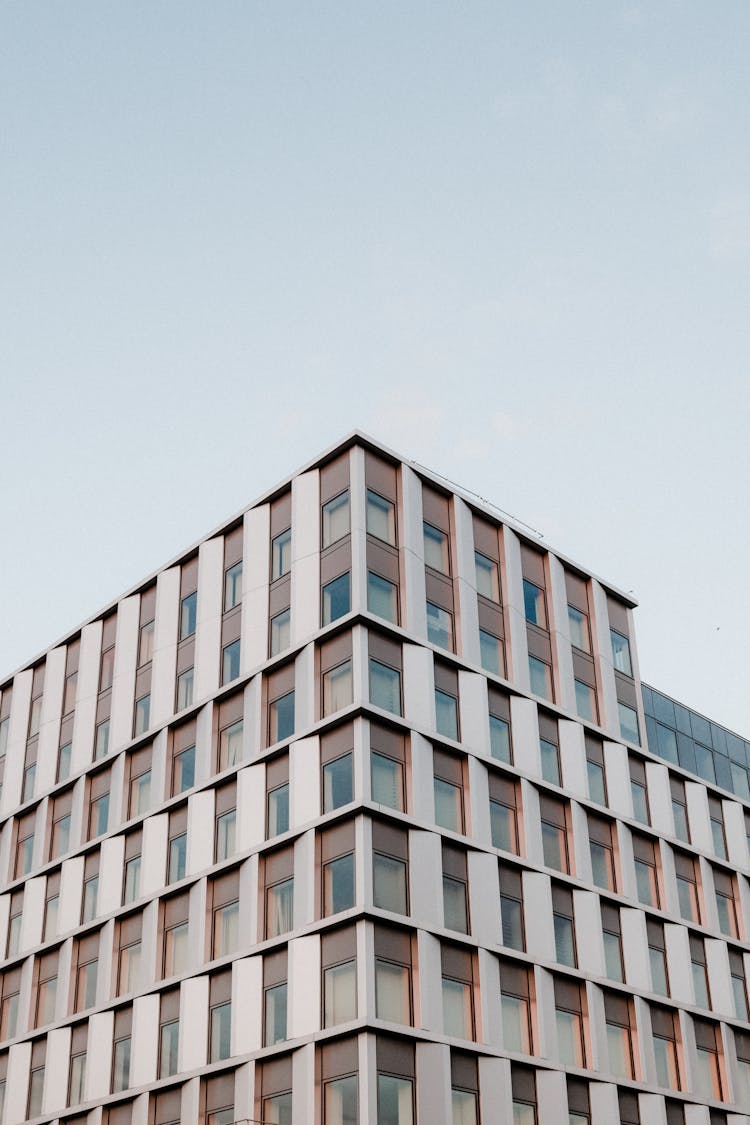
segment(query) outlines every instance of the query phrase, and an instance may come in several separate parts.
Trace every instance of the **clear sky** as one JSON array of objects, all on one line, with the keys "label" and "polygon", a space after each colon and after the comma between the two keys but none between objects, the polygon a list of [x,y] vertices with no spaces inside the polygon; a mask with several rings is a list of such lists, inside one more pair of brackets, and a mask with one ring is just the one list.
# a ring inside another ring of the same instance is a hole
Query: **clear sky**
[{"label": "clear sky", "polygon": [[137,2],[6,0],[0,6],[0,678],[356,425],[532,524],[556,547],[637,596],[639,649],[643,679],[747,735],[750,731],[747,485],[750,481],[750,5],[746,2],[559,2],[259,3],[243,0]]}]

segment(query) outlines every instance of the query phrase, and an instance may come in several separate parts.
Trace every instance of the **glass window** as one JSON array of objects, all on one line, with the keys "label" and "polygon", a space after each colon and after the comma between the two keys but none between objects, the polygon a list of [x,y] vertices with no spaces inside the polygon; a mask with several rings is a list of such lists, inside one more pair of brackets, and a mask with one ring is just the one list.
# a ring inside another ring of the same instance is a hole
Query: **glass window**
[{"label": "glass window", "polygon": [[597,841],[590,840],[590,850],[593,880],[595,885],[603,889],[611,890],[615,889],[613,856],[612,849]]},{"label": "glass window", "polygon": [[36,772],[36,763],[33,763],[24,770],[24,776],[22,802],[28,801],[33,797],[34,791]]},{"label": "glass window", "polygon": [[367,589],[367,607],[369,612],[395,624],[398,622],[398,602],[396,585],[380,575],[368,570]]},{"label": "glass window", "polygon": [[492,634],[480,629],[479,633],[480,643],[480,659],[482,668],[488,673],[499,676],[502,674],[500,663],[500,643],[498,638]]},{"label": "glass window", "polygon": [[174,1020],[161,1026],[160,1033],[159,1078],[165,1078],[177,1074],[178,1064],[179,1034],[179,1020]]},{"label": "glass window", "polygon": [[375,963],[376,1010],[377,1018],[407,1025],[411,1023],[410,999],[410,972],[407,966],[376,958]]},{"label": "glass window", "polygon": [[452,831],[459,833],[463,831],[462,802],[461,788],[436,776],[433,780],[435,812],[435,821],[437,825]]},{"label": "glass window", "polygon": [[530,689],[532,693],[543,698],[550,700],[552,699],[552,688],[551,669],[549,665],[533,656],[529,655],[528,659],[530,682]]},{"label": "glass window", "polygon": [[265,989],[265,1046],[271,1046],[287,1039],[287,981]]},{"label": "glass window", "polygon": [[509,948],[523,951],[525,946],[524,933],[523,905],[520,900],[509,895],[501,893],[500,897],[502,934],[502,944]]},{"label": "glass window", "polygon": [[268,837],[272,838],[289,830],[289,785],[287,783],[269,792],[268,797]]},{"label": "glass window", "polygon": [[696,1093],[708,1099],[722,1100],[722,1092],[718,1053],[715,1048],[713,1050],[696,1044],[696,1057],[695,1080]]},{"label": "glass window", "polygon": [[518,842],[517,833],[516,810],[497,801],[490,799],[490,818],[492,845],[496,848],[518,855]]},{"label": "glass window", "polygon": [[119,976],[119,994],[130,993],[138,987],[141,957],[141,943],[137,942],[121,949],[120,953]]},{"label": "glass window", "polygon": [[354,906],[355,892],[354,854],[349,854],[337,858],[323,865],[323,880],[324,914],[328,916],[348,909]]},{"label": "glass window", "polygon": [[367,532],[372,535],[392,545],[396,544],[396,532],[395,509],[394,504],[374,491],[367,489]]},{"label": "glass window", "polygon": [[665,949],[654,946],[649,946],[649,960],[651,972],[653,991],[659,995],[668,996],[669,992],[666,958]]},{"label": "glass window", "polygon": [[565,830],[557,825],[542,820],[542,835],[544,862],[547,866],[564,873],[568,873],[568,863],[567,842]]},{"label": "glass window", "polygon": [[526,997],[516,996],[503,992],[501,996],[501,1011],[503,1034],[503,1045],[506,1050],[531,1054],[531,1047],[529,1009],[529,1005]]},{"label": "glass window", "polygon": [[426,605],[427,633],[430,643],[451,651],[453,647],[453,630],[452,615],[444,609],[428,601]]},{"label": "glass window", "polygon": [[94,961],[79,965],[77,973],[76,996],[76,1010],[80,1011],[93,1007],[96,1003],[96,998],[98,978],[98,962]]},{"label": "glass window", "polygon": [[513,1114],[513,1125],[536,1125],[537,1120],[535,1106],[526,1102],[522,1102],[514,1099],[512,1104]]},{"label": "glass window", "polygon": [[627,637],[613,629],[610,629],[611,642],[612,646],[613,662],[615,670],[621,672],[630,677],[633,675],[629,641]]},{"label": "glass window", "polygon": [[444,1034],[454,1037],[467,1040],[473,1038],[472,1021],[472,993],[471,985],[463,981],[442,977],[443,1025]]},{"label": "glass window", "polygon": [[213,923],[214,957],[216,958],[228,955],[236,951],[239,945],[239,902],[236,901],[217,908],[214,912]]},{"label": "glass window", "polygon": [[543,629],[547,629],[547,622],[544,591],[528,579],[523,579],[523,588],[524,604],[526,620]]},{"label": "glass window", "polygon": [[67,743],[61,746],[59,752],[58,774],[57,781],[61,782],[67,779],[70,775],[72,752],[72,743]]},{"label": "glass window", "polygon": [[212,1008],[210,1014],[210,1062],[216,1062],[230,1057],[231,1029],[231,1002],[226,1002]]},{"label": "glass window", "polygon": [[377,1077],[378,1101],[378,1125],[413,1125],[413,1082],[409,1079],[379,1073]]},{"label": "glass window", "polygon": [[112,1089],[114,1093],[120,1092],[128,1088],[130,1081],[130,1068],[131,1040],[129,1036],[115,1041],[113,1055],[113,1076]]},{"label": "glass window", "polygon": [[67,814],[54,823],[53,832],[52,858],[59,857],[68,851],[70,846],[71,819],[71,815]]},{"label": "glass window", "polygon": [[153,620],[142,625],[140,629],[139,642],[138,666],[142,667],[152,661],[155,621]]},{"label": "glass window", "polygon": [[130,787],[130,816],[142,816],[149,810],[151,803],[151,772],[150,769],[131,780]]},{"label": "glass window", "polygon": [[174,772],[173,795],[183,792],[195,785],[195,746],[190,746],[174,756]]},{"label": "glass window", "polygon": [[477,1096],[474,1092],[453,1087],[451,1091],[452,1121],[453,1125],[477,1125]]},{"label": "glass window", "polygon": [[326,1082],[324,1086],[324,1125],[358,1125],[358,1083],[356,1074]]},{"label": "glass window", "polygon": [[133,902],[139,897],[140,890],[141,856],[137,855],[126,861],[125,866],[124,893],[124,905]]},{"label": "glass window", "polygon": [[423,526],[423,535],[425,564],[430,567],[445,574],[449,574],[450,570],[449,563],[449,555],[448,536],[441,530],[424,521]]},{"label": "glass window", "polygon": [[291,691],[271,703],[270,710],[270,742],[274,743],[290,737],[294,734],[295,717],[294,713],[295,701],[295,692]]},{"label": "glass window", "polygon": [[587,772],[589,792],[590,799],[604,806],[607,806],[606,782],[603,764],[587,759]]},{"label": "glass window", "polygon": [[357,1019],[356,960],[351,960],[325,969],[323,980],[324,1026],[329,1027]]},{"label": "glass window", "polygon": [[631,1045],[629,1028],[606,1021],[606,1037],[610,1072],[619,1077],[629,1079],[633,1077]]},{"label": "glass window", "polygon": [[107,832],[109,813],[109,794],[107,793],[97,798],[91,802],[90,827],[90,832],[92,837],[101,835]]},{"label": "glass window", "polygon": [[187,837],[184,833],[169,840],[169,861],[168,882],[175,882],[184,878],[186,871],[186,857]]},{"label": "glass window", "polygon": [[150,722],[150,695],[147,695],[136,701],[135,708],[134,731],[134,738],[148,730]]},{"label": "glass window", "polygon": [[697,889],[695,882],[679,875],[676,878],[678,894],[678,898],[681,916],[686,920],[695,922],[699,921]]},{"label": "glass window", "polygon": [[179,674],[177,680],[177,700],[176,709],[179,711],[191,706],[193,700],[194,670],[192,667]]},{"label": "glass window", "polygon": [[240,676],[240,657],[241,643],[239,638],[224,647],[222,654],[222,684],[227,684]]},{"label": "glass window", "polygon": [[545,739],[540,739],[540,752],[542,775],[543,779],[553,784],[559,786],[561,785],[559,749],[557,745]]},{"label": "glass window", "polygon": [[673,1040],[654,1034],[653,1042],[657,1079],[657,1084],[663,1088],[679,1089],[679,1077],[676,1044]]},{"label": "glass window", "polygon": [[474,551],[477,593],[493,601],[499,601],[499,581],[497,564],[486,556],[476,550]]},{"label": "glass window", "polygon": [[290,572],[291,567],[291,528],[288,528],[275,537],[272,541],[272,582]]},{"label": "glass window", "polygon": [[350,612],[350,573],[347,571],[322,587],[322,624],[327,625]]},{"label": "glass window", "polygon": [[98,875],[95,875],[84,882],[84,888],[82,910],[82,923],[86,923],[91,921],[95,918],[97,913],[98,893]]},{"label": "glass window", "polygon": [[223,770],[240,762],[243,755],[243,721],[240,720],[220,732],[220,752],[219,769]]},{"label": "glass window", "polygon": [[57,924],[59,912],[59,894],[47,899],[45,906],[43,940],[46,942],[51,940],[57,935]]},{"label": "glass window", "polygon": [[[79,1104],[84,1100],[85,1088],[86,1064],[86,1052],[82,1052],[71,1056],[70,1062],[69,1089],[68,1104],[73,1105]],[[3,1109],[0,1105],[0,1113]]]},{"label": "glass window", "polygon": [[228,611],[234,608],[240,603],[242,595],[242,579],[243,565],[241,560],[227,569],[225,573],[224,602],[224,612]]},{"label": "glass window", "polygon": [[266,1125],[292,1125],[292,1092],[286,1092],[263,1099],[263,1118]]},{"label": "glass window", "polygon": [[436,729],[442,736],[458,741],[458,700],[453,696],[436,688],[435,689]]},{"label": "glass window", "polygon": [[323,714],[327,716],[350,705],[353,700],[352,660],[348,660],[323,674]]},{"label": "glass window", "polygon": [[401,715],[401,678],[398,670],[385,665],[370,657],[369,662],[369,679],[370,699],[372,704],[397,715]]},{"label": "glass window", "polygon": [[584,1067],[583,1036],[582,1021],[580,1012],[576,1012],[557,1007],[555,1014],[559,1057],[559,1061],[567,1066]]},{"label": "glass window", "polygon": [[597,722],[596,696],[593,688],[582,681],[575,679],[575,690],[576,706],[578,717],[586,721],[593,722]]},{"label": "glass window", "polygon": [[399,811],[403,811],[403,769],[401,763],[376,752],[371,751],[371,782],[372,798],[374,802]]},{"label": "glass window", "polygon": [[236,848],[236,808],[219,815],[216,819],[216,862],[221,862],[234,855]]},{"label": "glass window", "polygon": [[196,630],[197,608],[197,590],[182,598],[180,612],[180,641],[194,634]]},{"label": "glass window", "polygon": [[98,760],[107,756],[109,752],[110,719],[107,719],[97,725],[96,730],[94,759]]},{"label": "glass window", "polygon": [[737,931],[734,899],[722,893],[716,892],[716,902],[718,919],[720,932],[726,936],[733,937],[738,937]]},{"label": "glass window", "polygon": [[555,940],[556,956],[557,962],[568,967],[576,967],[576,956],[574,926],[573,919],[567,915],[553,912],[553,924]]},{"label": "glass window", "polygon": [[634,780],[631,780],[631,791],[633,804],[634,818],[645,824],[649,824],[650,820],[646,786]]},{"label": "glass window", "polygon": [[636,745],[640,745],[640,739],[637,712],[632,708],[619,701],[618,706],[621,737],[625,740],[630,742]]},{"label": "glass window", "polygon": [[323,781],[323,812],[329,812],[353,801],[353,755],[350,753],[325,764],[322,771]]},{"label": "glass window", "polygon": [[373,896],[374,906],[400,914],[407,914],[407,876],[406,863],[396,858],[378,853],[373,853]]},{"label": "glass window", "polygon": [[181,973],[189,967],[190,960],[189,955],[189,923],[185,921],[169,928],[165,931],[164,946],[164,976],[167,977]]},{"label": "glass window", "polygon": [[490,747],[492,757],[507,764],[512,764],[510,732],[510,727],[507,721],[495,715],[489,715]]},{"label": "glass window", "polygon": [[349,495],[348,490],[323,505],[322,512],[322,549],[326,548],[349,533],[350,528]]},{"label": "glass window", "polygon": [[575,647],[586,652],[590,652],[590,644],[588,618],[586,614],[571,605],[568,605],[568,616],[571,644]]},{"label": "glass window", "polygon": [[603,930],[603,939],[606,975],[611,980],[623,982],[623,972],[621,939],[619,933]]},{"label": "glass window", "polygon": [[443,890],[444,924],[446,928],[468,934],[467,887],[462,881],[443,875]]},{"label": "glass window", "polygon": [[287,608],[271,619],[270,640],[270,654],[273,656],[288,648],[291,642],[290,623],[290,609]]},{"label": "glass window", "polygon": [[267,937],[274,937],[290,931],[293,927],[294,881],[292,877],[267,889]]}]

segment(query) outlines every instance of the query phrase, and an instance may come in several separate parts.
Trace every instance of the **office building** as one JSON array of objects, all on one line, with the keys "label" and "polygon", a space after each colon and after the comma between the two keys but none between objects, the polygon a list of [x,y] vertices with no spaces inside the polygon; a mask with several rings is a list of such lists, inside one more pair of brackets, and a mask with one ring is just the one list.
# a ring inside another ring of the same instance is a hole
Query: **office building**
[{"label": "office building", "polygon": [[0,1079],[4,1125],[27,1121],[90,1125],[257,1122],[286,1125],[749,1125],[750,1072],[747,975],[750,964],[750,744],[639,682],[632,598],[558,553],[490,505],[355,433],[233,518],[0,684]]}]

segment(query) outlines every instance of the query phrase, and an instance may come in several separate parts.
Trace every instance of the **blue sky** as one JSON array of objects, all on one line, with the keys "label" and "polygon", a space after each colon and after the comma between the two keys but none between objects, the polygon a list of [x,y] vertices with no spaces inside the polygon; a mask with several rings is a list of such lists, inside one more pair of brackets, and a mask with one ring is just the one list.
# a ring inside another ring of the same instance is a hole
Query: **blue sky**
[{"label": "blue sky", "polygon": [[264,4],[248,2],[6,3],[0,13],[0,669],[9,672],[349,429],[360,427],[540,528],[552,544],[636,595],[643,678],[730,726],[750,735],[747,646],[750,606],[746,571],[750,548],[745,496],[749,472],[750,96],[747,62],[750,10],[746,3],[494,3]]}]

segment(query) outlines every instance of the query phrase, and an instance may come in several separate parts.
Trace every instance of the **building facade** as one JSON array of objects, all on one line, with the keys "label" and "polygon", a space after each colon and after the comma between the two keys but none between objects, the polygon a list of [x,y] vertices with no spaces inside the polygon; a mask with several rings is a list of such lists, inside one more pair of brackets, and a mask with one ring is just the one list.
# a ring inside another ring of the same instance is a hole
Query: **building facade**
[{"label": "building facade", "polygon": [[4,1123],[355,1125],[750,1125],[750,1030],[746,979],[750,963],[750,744],[639,682],[631,598],[549,548],[489,505],[356,433],[252,505],[0,685],[0,1086]]}]

